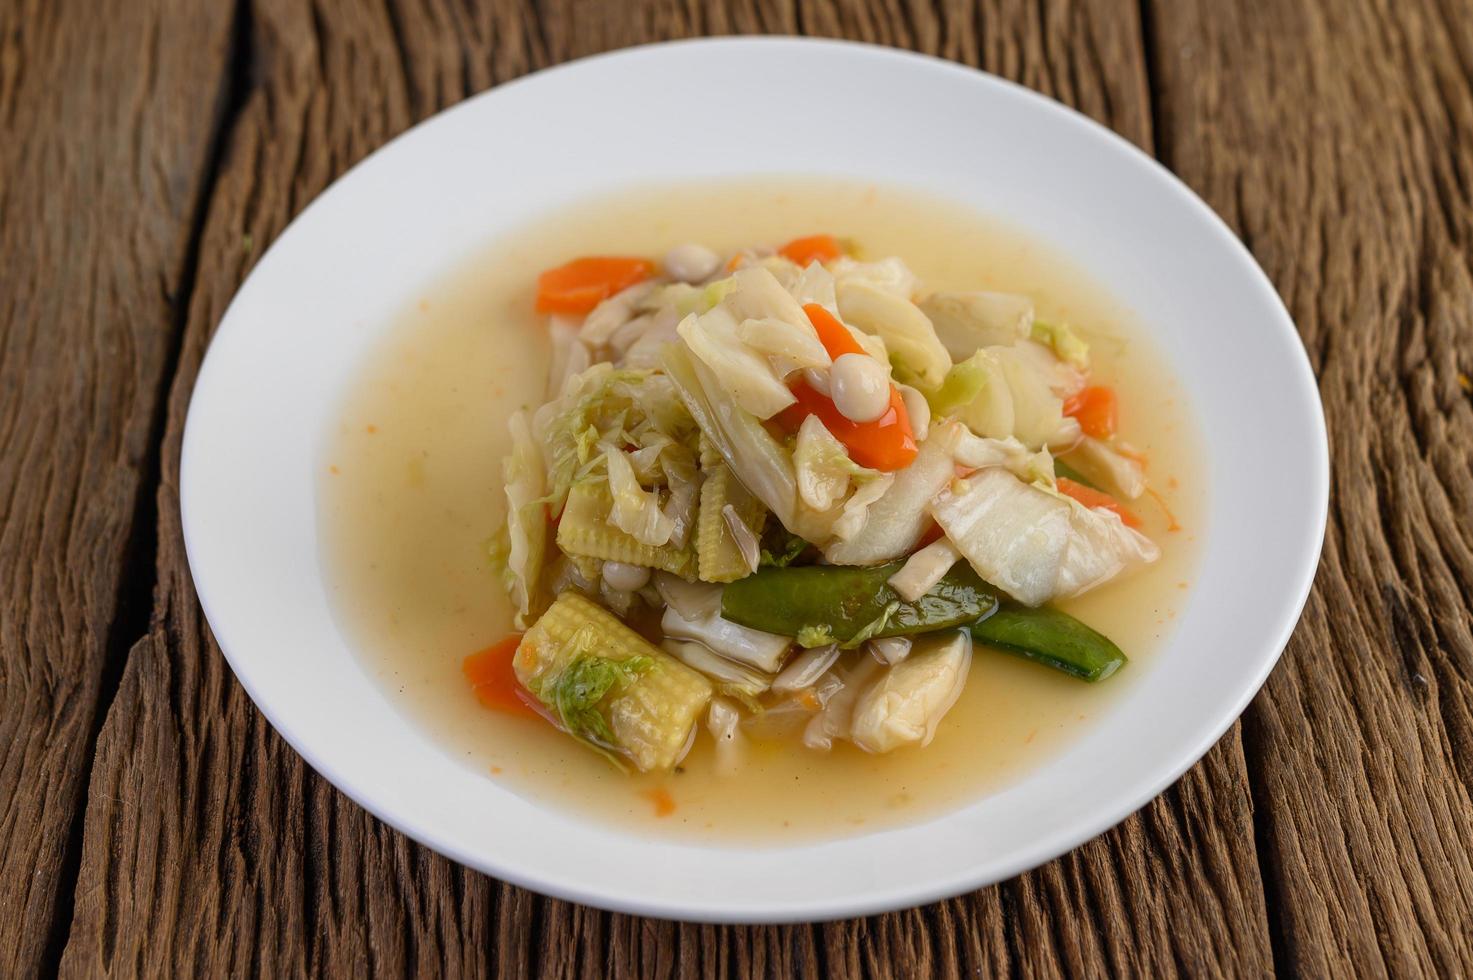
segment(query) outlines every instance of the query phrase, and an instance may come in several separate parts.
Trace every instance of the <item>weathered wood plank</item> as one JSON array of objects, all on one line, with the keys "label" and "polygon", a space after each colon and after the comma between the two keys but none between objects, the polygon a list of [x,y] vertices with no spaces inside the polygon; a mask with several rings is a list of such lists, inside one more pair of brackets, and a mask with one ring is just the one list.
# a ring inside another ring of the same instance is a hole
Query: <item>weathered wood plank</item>
[{"label": "weathered wood plank", "polygon": [[0,371],[0,976],[28,976],[44,966],[57,920],[66,927],[79,821],[107,661],[123,654],[110,638],[129,600],[147,607],[152,530],[143,532],[142,593],[133,589],[129,540],[141,503],[152,508],[153,453],[179,318],[176,313],[228,66],[229,9],[174,2],[141,2],[109,13],[105,31],[89,3],[28,1],[0,5]]},{"label": "weathered wood plank", "polygon": [[296,0],[257,0],[252,35],[258,79],[231,136],[205,231],[197,285],[170,403],[159,503],[159,602],[153,630],[135,647],[99,743],[66,973],[215,970],[499,973],[518,976],[534,965],[557,975],[919,975],[969,973],[1164,972],[1219,967],[1262,973],[1271,964],[1241,746],[1235,733],[1174,790],[1116,830],[1032,876],[921,910],[815,927],[727,928],[690,926],[611,915],[548,900],[465,871],[388,831],[311,773],[254,711],[209,638],[191,588],[177,520],[177,451],[189,391],[209,334],[252,260],[241,242],[262,246],[337,173],[417,117],[546,62],[645,40],[711,31],[804,30],[921,47],[998,70],[1083,107],[1145,146],[1152,140],[1140,27],[1134,4],[1119,2],[944,4],[940,9],[885,1],[791,4],[649,2],[641,5],[403,2],[386,9],[320,2],[315,15]]},{"label": "weathered wood plank", "polygon": [[1473,623],[1473,412],[1467,377],[1473,370],[1473,11],[1459,3],[1297,0],[1267,6],[1160,2],[1155,11],[1163,147],[1173,167],[1235,225],[1279,287],[1304,334],[1326,403],[1335,473],[1329,534],[1314,594],[1285,659],[1246,718],[1258,799],[1284,944],[1282,964],[1307,975],[1466,975],[1473,970]]}]

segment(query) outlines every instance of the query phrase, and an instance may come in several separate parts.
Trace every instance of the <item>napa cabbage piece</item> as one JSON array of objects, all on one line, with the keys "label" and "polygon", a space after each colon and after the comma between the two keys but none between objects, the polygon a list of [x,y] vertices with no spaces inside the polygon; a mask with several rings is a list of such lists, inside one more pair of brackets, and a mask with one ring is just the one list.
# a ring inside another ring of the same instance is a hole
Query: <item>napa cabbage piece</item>
[{"label": "napa cabbage piece", "polygon": [[966,359],[955,364],[940,387],[926,392],[934,417],[954,417],[960,419],[975,433],[986,438],[1002,440],[1012,437],[1014,416],[1011,392],[996,357],[991,349],[980,349]]},{"label": "napa cabbage piece", "polygon": [[801,269],[795,262],[779,254],[768,254],[760,256],[749,256],[747,261],[740,266],[739,271],[751,271],[758,268],[771,275],[786,290],[791,294],[792,288],[801,273]]},{"label": "napa cabbage piece", "polygon": [[580,338],[587,346],[595,348],[607,344],[618,329],[633,319],[641,303],[656,286],[652,281],[642,281],[619,292],[602,301],[589,312],[581,327]]},{"label": "napa cabbage piece", "polygon": [[930,591],[963,556],[945,536],[912,553],[901,568],[886,581],[907,602],[916,602]]},{"label": "napa cabbage piece", "polygon": [[1048,377],[1041,373],[1029,359],[1014,348],[1001,348],[994,351],[1011,396],[1013,416],[1013,435],[1031,448],[1037,449],[1049,443],[1059,431],[1063,423],[1062,400],[1053,393]]},{"label": "napa cabbage piece", "polygon": [[796,401],[767,358],[742,341],[737,320],[726,304],[702,314],[688,316],[677,326],[677,333],[691,352],[710,369],[720,386],[743,410],[760,419],[770,418]]},{"label": "napa cabbage piece", "polygon": [[1112,492],[1130,499],[1139,498],[1146,488],[1146,479],[1140,463],[1115,451],[1107,443],[1092,437],[1085,436],[1080,439],[1069,455],[1070,462],[1077,464],[1086,475]]},{"label": "napa cabbage piece", "polygon": [[907,745],[925,746],[931,742],[943,717],[955,705],[966,683],[971,660],[971,639],[964,630],[917,638],[906,657],[884,671],[859,694],[852,708],[849,737],[856,746],[873,753],[885,753]]},{"label": "napa cabbage piece", "polygon": [[811,326],[801,329],[783,320],[770,317],[744,320],[738,327],[738,336],[748,347],[768,357],[775,372],[781,377],[806,368],[823,368],[829,366],[832,360]]},{"label": "napa cabbage piece", "polygon": [[919,280],[901,258],[894,256],[875,261],[860,261],[848,256],[842,256],[828,264],[828,268],[838,288],[851,283],[863,283],[908,300],[916,294],[919,288]]},{"label": "napa cabbage piece", "polygon": [[894,473],[884,473],[862,482],[844,503],[841,512],[832,525],[834,535],[841,543],[850,541],[868,526],[870,507],[885,497],[895,483],[896,478]]},{"label": "napa cabbage piece", "polygon": [[1160,550],[1148,539],[1126,526],[1111,512],[1086,508],[1063,496],[1022,481],[1002,468],[983,469],[966,480],[957,480],[937,494],[931,504],[932,517],[981,577],[1026,605],[1036,606],[1053,599],[1073,596],[1104,583],[1129,567],[1157,560]]},{"label": "napa cabbage piece", "polygon": [[1003,467],[1026,482],[1039,483],[1050,487],[1054,486],[1054,469],[1052,457],[1047,450],[1031,450],[1016,438],[992,439],[977,436],[965,429],[953,447],[953,457],[958,465],[970,469],[980,469],[996,466]]},{"label": "napa cabbage piece", "polygon": [[818,304],[837,316],[838,312],[835,282],[833,275],[826,267],[817,261],[813,261],[799,273],[787,287],[799,307],[812,303]]},{"label": "napa cabbage piece", "polygon": [[695,456],[688,445],[674,446],[661,446],[657,459],[659,473],[668,491],[662,510],[663,517],[673,525],[669,542],[678,547],[685,547],[690,541],[697,520],[698,496],[703,482],[697,468]]},{"label": "napa cabbage piece", "polygon": [[824,550],[825,559],[834,565],[866,565],[882,563],[908,554],[915,549],[930,522],[927,512],[927,504],[954,476],[953,451],[962,434],[961,426],[955,422],[933,424],[927,439],[919,444],[917,456],[911,465],[893,474],[894,479],[881,496],[868,506],[863,525],[847,539],[831,542]]},{"label": "napa cabbage piece", "polygon": [[1069,426],[1065,422],[1062,399],[1054,393],[1049,378],[1029,356],[1012,347],[989,347],[978,351],[965,361],[955,365],[930,400],[934,414],[959,418],[978,435],[999,440],[1014,437],[1035,450],[1047,445]]},{"label": "napa cabbage piece", "polygon": [[810,415],[801,423],[794,445],[793,458],[801,500],[816,511],[826,511],[846,498],[852,479],[862,482],[878,479],[881,474],[853,462],[844,446],[833,436],[816,415]]},{"label": "napa cabbage piece", "polygon": [[545,449],[547,476],[545,499],[554,515],[559,514],[573,483],[597,478],[601,483],[605,446],[641,448],[658,445],[660,453],[689,462],[688,471],[694,479],[694,443],[698,429],[668,376],[648,370],[619,369],[601,362],[570,378],[564,396],[539,408],[533,420],[533,434]]},{"label": "napa cabbage piece", "polygon": [[921,301],[920,308],[930,319],[937,336],[955,361],[964,361],[982,347],[1009,346],[1030,336],[1034,318],[1034,305],[1027,296],[987,291],[957,292],[937,291]]},{"label": "napa cabbage piece", "polygon": [[580,323],[576,318],[566,315],[554,314],[549,318],[548,331],[551,347],[551,356],[545,397],[550,400],[560,396],[572,376],[582,373],[592,364],[592,356],[587,346],[579,339]]},{"label": "napa cabbage piece", "polygon": [[823,679],[833,678],[832,691],[822,703],[822,709],[812,717],[803,732],[803,742],[809,748],[825,751],[830,750],[835,739],[848,738],[851,731],[851,722],[856,701],[868,683],[882,669],[874,657],[864,656],[847,666],[837,665]]},{"label": "napa cabbage piece", "polygon": [[840,279],[836,288],[840,315],[844,321],[883,339],[891,359],[927,388],[942,385],[952,365],[951,356],[937,337],[930,321],[922,311],[906,297],[863,279]]},{"label": "napa cabbage piece", "polygon": [[669,283],[657,287],[644,298],[640,308],[647,310],[670,309],[680,317],[692,314],[704,313],[718,305],[735,287],[735,282],[729,277],[698,286],[682,282]]},{"label": "napa cabbage piece", "polygon": [[1074,500],[1065,498],[1069,506],[1073,533],[1056,585],[1058,597],[1064,598],[1081,594],[1104,584],[1130,568],[1152,563],[1160,557],[1160,548],[1147,537],[1124,524],[1118,515],[1108,510],[1088,508]]},{"label": "napa cabbage piece", "polygon": [[518,411],[510,417],[511,452],[503,459],[504,490],[508,504],[507,527],[508,543],[505,570],[518,627],[524,628],[531,617],[540,610],[543,600],[538,591],[546,550],[547,532],[546,511],[543,499],[546,492],[543,459],[525,411]]},{"label": "napa cabbage piece", "polygon": [[622,770],[628,763],[643,772],[673,769],[687,751],[693,727],[713,694],[711,682],[644,639],[608,611],[574,591],[561,594],[524,635],[512,660],[517,680],[541,702],[558,727],[589,746]]},{"label": "napa cabbage piece", "polygon": [[1086,385],[1088,377],[1088,367],[1078,367],[1058,357],[1051,348],[1033,339],[1016,342],[1011,348],[1031,362],[1034,367],[1047,381],[1054,394],[1065,400],[1075,394]]},{"label": "napa cabbage piece", "polygon": [[612,499],[610,518],[613,524],[643,544],[655,547],[669,543],[676,523],[661,510],[658,495],[641,487],[628,456],[617,449],[608,447],[604,450],[609,488]]},{"label": "napa cabbage piece", "polygon": [[[734,286],[724,299],[723,304],[738,322],[750,319],[774,319],[788,323],[797,329],[813,333],[813,329],[799,303],[784,285],[767,268],[759,267],[740,269],[731,276]],[[792,281],[796,282],[800,274],[795,263],[787,262],[792,271]]]},{"label": "napa cabbage piece", "polygon": [[812,542],[823,542],[830,536],[836,514],[815,512],[800,501],[791,453],[757,420],[724,392],[708,368],[681,346],[670,346],[665,353],[664,368],[701,431],[723,457],[740,483],[768,509],[789,532]]},{"label": "napa cabbage piece", "polygon": [[1030,330],[1031,340],[1050,347],[1060,360],[1080,370],[1086,370],[1089,365],[1089,349],[1087,343],[1066,323],[1047,322],[1035,320]]}]

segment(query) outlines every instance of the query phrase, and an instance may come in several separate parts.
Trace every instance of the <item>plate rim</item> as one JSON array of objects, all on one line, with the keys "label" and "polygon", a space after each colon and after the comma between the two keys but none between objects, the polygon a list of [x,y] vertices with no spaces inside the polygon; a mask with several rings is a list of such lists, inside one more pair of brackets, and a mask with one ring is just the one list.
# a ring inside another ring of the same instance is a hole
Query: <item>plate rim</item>
[{"label": "plate rim", "polygon": [[[1176,175],[1134,143],[1077,110],[1015,82],[970,66],[914,51],[839,39],[792,37],[704,37],[650,43],[598,53],[544,68],[479,92],[419,122],[381,145],[334,179],[285,225],[242,281],[212,333],[191,390],[179,461],[179,501],[182,533],[196,594],[216,643],[253,704],[307,765],[370,814],[422,845],[469,868],[549,896],[612,911],[673,920],[718,923],[770,923],[835,920],[924,905],[1011,878],[1069,852],[1115,826],[1156,798],[1202,759],[1241,716],[1279,662],[1310,597],[1323,549],[1328,520],[1331,458],[1322,400],[1304,342],[1272,281],[1226,222]],[[198,535],[191,532],[189,471],[197,453],[196,399],[210,377],[222,369],[216,341],[231,324],[238,297],[247,291],[271,250],[348,179],[402,141],[470,106],[540,80],[608,61],[646,58],[671,48],[692,48],[842,49],[915,69],[951,74],[1025,100],[1032,111],[1056,114],[1127,151],[1137,164],[1145,164],[1171,193],[1196,212],[1226,244],[1273,310],[1273,327],[1289,339],[1301,394],[1309,394],[1316,452],[1309,459],[1311,484],[1304,492],[1314,500],[1313,547],[1302,555],[1294,574],[1293,615],[1285,617],[1274,632],[1273,650],[1222,714],[1193,744],[1178,749],[1173,762],[1150,779],[1147,788],[1093,810],[1067,833],[1013,853],[982,871],[966,865],[956,874],[911,885],[885,885],[856,898],[788,904],[771,909],[729,902],[677,908],[673,903],[547,877],[473,853],[437,836],[435,829],[395,816],[346,778],[338,777],[331,759],[323,758],[260,695],[243,653],[232,654],[216,628],[218,607],[199,580]]]}]

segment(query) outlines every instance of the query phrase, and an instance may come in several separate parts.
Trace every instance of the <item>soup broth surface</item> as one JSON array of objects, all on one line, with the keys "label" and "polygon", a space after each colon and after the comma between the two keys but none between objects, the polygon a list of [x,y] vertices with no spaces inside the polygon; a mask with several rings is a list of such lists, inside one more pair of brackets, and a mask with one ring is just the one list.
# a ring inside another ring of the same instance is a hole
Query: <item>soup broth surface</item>
[{"label": "soup broth surface", "polygon": [[[319,482],[320,547],[336,614],[367,671],[429,736],[477,773],[531,798],[631,830],[737,843],[778,843],[866,832],[921,820],[1007,786],[1082,737],[1150,665],[1189,593],[1206,502],[1186,398],[1126,311],[1072,261],[1028,234],[949,203],[900,189],[817,180],[767,179],[636,191],[578,205],[504,238],[422,293],[360,367],[325,440]],[[461,673],[462,660],[511,632],[511,609],[487,554],[487,543],[506,516],[500,462],[508,448],[507,415],[543,402],[548,354],[545,325],[532,311],[536,274],[582,254],[658,255],[681,241],[701,242],[724,254],[750,244],[774,245],[818,230],[836,234],[866,259],[900,255],[930,288],[1017,291],[1033,297],[1040,318],[1070,322],[1090,344],[1094,378],[1120,392],[1122,437],[1147,455],[1150,484],[1161,496],[1131,502],[1163,556],[1153,565],[1062,606],[1121,645],[1132,663],[1102,684],[1088,684],[999,652],[977,648],[966,689],[929,746],[875,757],[840,741],[829,754],[807,750],[799,740],[749,740],[739,768],[720,772],[705,728],[677,773],[629,777],[545,722],[500,714],[478,704]]]}]

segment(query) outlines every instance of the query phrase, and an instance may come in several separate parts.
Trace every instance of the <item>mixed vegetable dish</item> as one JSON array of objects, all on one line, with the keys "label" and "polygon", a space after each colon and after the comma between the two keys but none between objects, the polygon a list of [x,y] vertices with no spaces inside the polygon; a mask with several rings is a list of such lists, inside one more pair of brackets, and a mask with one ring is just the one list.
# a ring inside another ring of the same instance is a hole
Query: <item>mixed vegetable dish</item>
[{"label": "mixed vegetable dish", "polygon": [[540,717],[626,771],[670,771],[706,731],[722,764],[738,756],[748,735],[791,738],[821,753],[842,740],[873,754],[928,744],[967,683],[974,648],[1005,651],[1092,683],[1111,677],[1127,660],[1113,641],[1050,604],[1089,591],[1161,555],[1132,509],[1148,490],[1140,455],[1118,437],[1116,393],[1091,377],[1089,345],[1068,324],[1039,320],[1027,296],[987,291],[927,291],[900,257],[863,259],[829,235],[723,255],[693,243],[672,248],[659,262],[639,257],[582,257],[539,276],[535,309],[546,316],[553,352],[546,402],[513,414],[504,471],[508,518],[492,547],[522,632],[465,662],[465,672],[485,705]]}]

